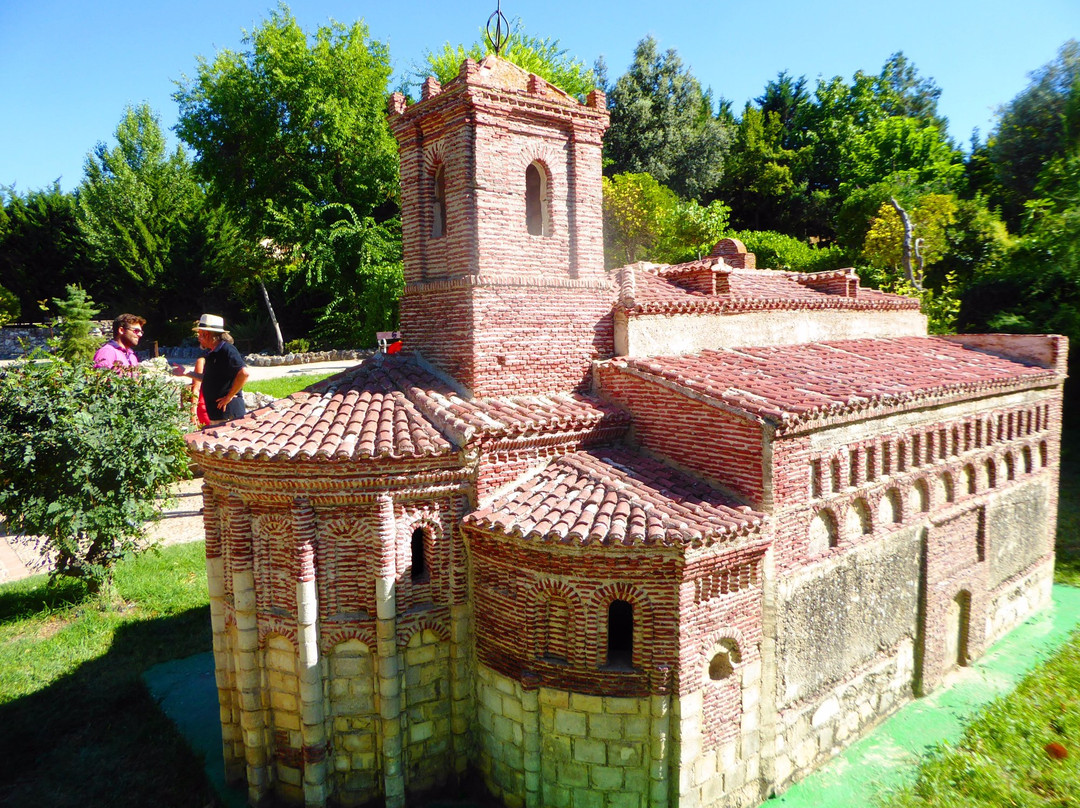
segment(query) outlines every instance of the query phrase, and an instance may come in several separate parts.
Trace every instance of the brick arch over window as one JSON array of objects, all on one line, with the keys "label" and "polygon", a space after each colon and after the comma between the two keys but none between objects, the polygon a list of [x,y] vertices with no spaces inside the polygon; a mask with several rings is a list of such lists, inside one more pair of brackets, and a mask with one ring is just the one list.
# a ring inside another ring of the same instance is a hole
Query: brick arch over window
[{"label": "brick arch over window", "polygon": [[525,596],[526,608],[526,622],[533,657],[555,661],[561,660],[571,664],[582,664],[585,656],[584,610],[579,592],[564,583],[555,581],[538,582]]},{"label": "brick arch over window", "polygon": [[539,161],[532,161],[525,169],[525,210],[527,233],[534,236],[551,236],[551,184],[550,173],[545,165]]},{"label": "brick arch over window", "polygon": [[427,631],[432,632],[440,642],[450,642],[451,636],[449,629],[445,622],[430,615],[421,615],[400,630],[397,640],[398,647],[403,649],[409,647],[413,640]]},{"label": "brick arch over window", "polygon": [[319,541],[316,547],[316,562],[320,613],[325,620],[335,615],[370,611],[374,608],[373,593],[367,583],[370,577],[370,565],[375,543],[375,535],[369,520],[359,513],[355,515],[343,515],[320,521],[318,528]]},{"label": "brick arch over window", "polygon": [[[443,543],[443,526],[437,514],[428,510],[403,514],[398,526],[398,540],[401,551],[399,555],[399,570],[401,577],[406,575],[414,581],[420,583],[429,581],[433,562],[437,561],[438,549]],[[425,572],[423,576],[417,576],[413,571],[413,566],[419,563],[423,565]],[[422,542],[417,543],[417,531],[421,531]],[[417,557],[417,552],[421,553],[421,557]]]},{"label": "brick arch over window", "polygon": [[345,626],[328,628],[320,632],[320,648],[323,654],[328,654],[333,652],[335,648],[344,643],[355,641],[363,644],[370,653],[375,653],[377,638],[374,626],[366,625],[362,626]]},{"label": "brick arch over window", "polygon": [[727,654],[733,673],[741,668],[746,661],[746,654],[747,650],[743,634],[738,628],[725,626],[717,629],[709,634],[702,643],[700,647],[700,661],[704,682],[719,681],[722,677],[714,675],[721,672],[717,668],[722,666],[722,661],[718,662],[716,658],[718,654]]},{"label": "brick arch over window", "polygon": [[591,609],[594,614],[593,625],[597,627],[595,634],[588,639],[594,644],[591,653],[594,667],[604,667],[607,663],[609,612],[611,604],[617,601],[624,601],[632,607],[633,624],[632,649],[632,666],[637,669],[647,669],[652,667],[654,636],[654,610],[651,602],[645,594],[631,584],[619,583],[604,586],[593,595]]},{"label": "brick arch over window", "polygon": [[291,514],[279,512],[271,512],[252,516],[251,525],[254,550],[254,573],[256,584],[257,607],[260,612],[270,608],[283,609],[294,615],[296,608],[296,577],[297,561],[294,545]]}]

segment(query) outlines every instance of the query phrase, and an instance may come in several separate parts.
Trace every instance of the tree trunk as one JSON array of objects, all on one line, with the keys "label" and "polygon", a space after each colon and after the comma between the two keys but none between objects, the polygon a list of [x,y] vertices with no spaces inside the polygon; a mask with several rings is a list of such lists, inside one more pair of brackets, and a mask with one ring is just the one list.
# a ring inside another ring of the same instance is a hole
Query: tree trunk
[{"label": "tree trunk", "polygon": [[890,202],[900,217],[902,222],[904,232],[902,246],[902,265],[905,276],[909,283],[918,290],[922,291],[922,274],[920,270],[917,277],[912,266],[913,240],[913,226],[908,214],[900,205],[894,197],[890,197]]},{"label": "tree trunk", "polygon": [[281,330],[269,297],[267,289],[261,279],[258,281],[263,299],[274,329],[277,347],[277,351],[279,355],[284,353],[284,345]]}]

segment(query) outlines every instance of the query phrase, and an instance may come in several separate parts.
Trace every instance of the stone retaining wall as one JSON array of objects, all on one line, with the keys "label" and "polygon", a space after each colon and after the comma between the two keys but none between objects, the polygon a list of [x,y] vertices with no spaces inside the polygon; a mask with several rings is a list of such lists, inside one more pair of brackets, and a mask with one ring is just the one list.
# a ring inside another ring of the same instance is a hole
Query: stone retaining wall
[{"label": "stone retaining wall", "polygon": [[[16,359],[26,354],[30,350],[47,347],[47,339],[54,336],[54,330],[51,326],[23,323],[25,324],[11,324],[0,328],[0,359]],[[91,328],[97,327],[101,332],[103,341],[110,339],[112,335],[112,320],[91,321]]]}]

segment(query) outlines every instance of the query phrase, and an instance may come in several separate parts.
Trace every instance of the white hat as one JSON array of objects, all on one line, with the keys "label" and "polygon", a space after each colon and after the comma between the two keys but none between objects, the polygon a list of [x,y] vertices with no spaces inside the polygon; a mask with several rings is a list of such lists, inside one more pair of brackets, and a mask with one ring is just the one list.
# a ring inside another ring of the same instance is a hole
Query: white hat
[{"label": "white hat", "polygon": [[200,318],[197,324],[193,329],[195,331],[203,331],[216,332],[220,333],[225,331],[223,317],[211,314],[203,314]]}]

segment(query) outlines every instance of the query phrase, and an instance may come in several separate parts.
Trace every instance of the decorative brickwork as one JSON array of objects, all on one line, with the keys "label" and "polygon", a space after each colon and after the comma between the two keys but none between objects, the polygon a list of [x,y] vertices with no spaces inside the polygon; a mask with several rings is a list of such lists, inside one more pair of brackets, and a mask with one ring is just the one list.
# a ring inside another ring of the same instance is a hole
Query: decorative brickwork
[{"label": "decorative brickwork", "polygon": [[491,56],[444,85],[430,78],[413,106],[393,96],[389,120],[400,145],[406,288],[401,307],[404,352],[382,355],[229,424],[189,436],[190,451],[204,473],[206,547],[215,661],[227,777],[246,782],[250,803],[401,807],[432,791],[444,794],[471,771],[509,808],[738,808],[755,805],[817,766],[1050,601],[1066,341],[1054,336],[966,335],[928,338],[917,301],[862,288],[851,269],[813,274],[764,270],[736,239],[725,239],[707,259],[674,266],[639,265],[603,272],[599,146],[608,120],[602,92],[581,104],[540,79]]}]

